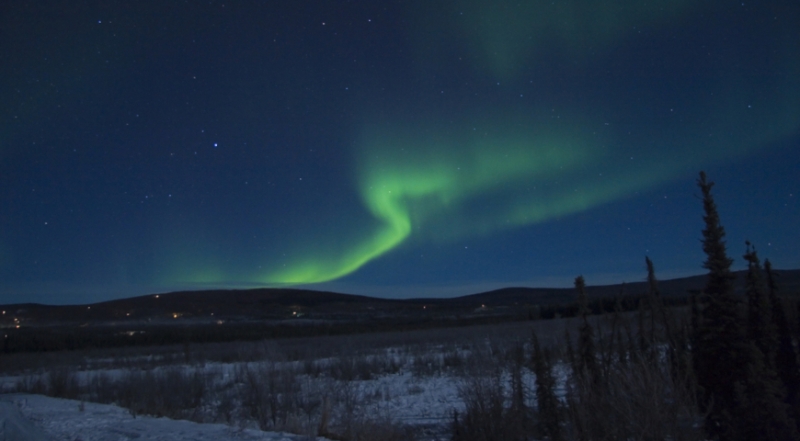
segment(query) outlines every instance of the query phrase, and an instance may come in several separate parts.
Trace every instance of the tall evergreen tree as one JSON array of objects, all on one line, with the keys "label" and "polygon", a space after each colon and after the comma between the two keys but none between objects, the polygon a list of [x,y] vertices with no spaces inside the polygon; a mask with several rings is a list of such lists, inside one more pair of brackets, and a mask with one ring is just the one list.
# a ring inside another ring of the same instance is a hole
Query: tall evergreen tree
[{"label": "tall evergreen tree", "polygon": [[647,274],[648,290],[647,296],[648,302],[648,306],[650,313],[650,322],[649,339],[651,345],[656,344],[658,330],[657,332],[656,320],[662,318],[657,316],[661,315],[664,311],[661,304],[661,300],[653,265],[652,261],[646,255],[645,260],[648,276]]},{"label": "tall evergreen tree", "polygon": [[640,298],[637,311],[637,351],[640,356],[646,357],[653,342],[649,339],[650,333],[648,327],[649,322],[646,318],[647,315],[653,316],[647,312],[649,302],[647,298]]},{"label": "tall evergreen tree", "polygon": [[578,346],[578,375],[588,375],[592,381],[599,381],[599,371],[596,356],[596,351],[594,339],[594,332],[592,327],[588,321],[589,308],[588,307],[588,299],[585,292],[585,282],[583,276],[578,276],[575,280],[575,286],[578,293],[579,312],[582,322],[579,329]]},{"label": "tall evergreen tree", "polygon": [[646,256],[645,262],[647,268],[648,296],[652,311],[651,333],[653,341],[657,340],[656,333],[656,321],[660,322],[660,328],[662,332],[663,338],[667,345],[667,355],[671,373],[675,377],[679,375],[683,376],[685,369],[680,368],[680,357],[683,349],[679,347],[678,338],[675,332],[676,325],[672,322],[672,318],[664,305],[659,291],[653,263],[650,258]]},{"label": "tall evergreen tree", "polygon": [[564,439],[561,432],[561,419],[559,407],[559,401],[555,393],[556,382],[552,372],[552,367],[547,353],[543,351],[539,343],[537,335],[534,331],[532,335],[533,351],[533,370],[536,376],[536,395],[539,417],[539,431],[553,441],[560,441]]},{"label": "tall evergreen tree", "polygon": [[514,349],[513,354],[513,361],[510,367],[510,374],[511,386],[510,395],[511,403],[506,415],[508,422],[508,434],[513,436],[516,439],[523,439],[530,430],[531,426],[529,419],[529,410],[526,401],[526,394],[525,385],[523,381],[523,368],[526,364],[524,354],[524,347],[519,343]]},{"label": "tall evergreen tree", "polygon": [[646,256],[646,265],[648,274],[647,278],[648,286],[648,295],[654,311],[654,320],[660,320],[663,331],[668,342],[673,338],[673,329],[675,326],[664,304],[658,288],[658,282],[656,277],[652,260]]},{"label": "tall evergreen tree", "polygon": [[702,192],[704,210],[703,249],[707,257],[703,265],[709,272],[704,290],[697,305],[692,349],[697,381],[702,391],[701,402],[702,409],[706,414],[706,431],[711,438],[730,439],[733,429],[731,418],[736,410],[737,399],[733,384],[745,382],[748,346],[740,322],[738,309],[739,303],[733,292],[733,281],[735,277],[730,270],[732,260],[727,255],[724,239],[725,233],[720,221],[716,205],[711,193],[713,183],[707,181],[705,173],[701,172],[697,183]]},{"label": "tall evergreen tree", "polygon": [[617,362],[621,365],[626,364],[628,356],[626,343],[623,338],[622,329],[624,327],[628,329],[627,321],[622,316],[623,311],[620,296],[618,295],[615,297],[614,308],[611,320],[611,331],[612,345],[613,345],[617,355]]},{"label": "tall evergreen tree", "polygon": [[800,374],[798,370],[797,355],[792,340],[791,330],[783,307],[783,303],[778,295],[778,288],[775,274],[770,261],[766,258],[764,265],[767,281],[767,290],[772,308],[772,319],[776,328],[778,343],[777,352],[775,356],[775,368],[785,387],[787,402],[796,408],[800,407],[800,398],[798,394],[800,386]]},{"label": "tall evergreen tree", "polygon": [[798,438],[794,420],[790,418],[786,407],[783,402],[777,375],[765,365],[763,355],[753,341],[747,338],[740,322],[738,310],[738,300],[733,293],[733,276],[730,271],[732,260],[727,257],[724,240],[724,232],[711,192],[713,184],[707,181],[705,173],[701,172],[698,184],[703,194],[705,228],[703,232],[703,248],[707,258],[703,265],[709,271],[705,288],[694,314],[693,356],[697,381],[702,391],[701,405],[706,413],[706,429],[708,436],[722,441],[737,440],[794,440]]},{"label": "tall evergreen tree", "polygon": [[746,293],[748,301],[748,335],[763,354],[766,367],[775,370],[775,359],[778,347],[777,331],[772,316],[772,309],[762,279],[762,268],[756,251],[749,241],[746,244],[746,252],[743,257],[748,263],[748,270],[746,276]]}]

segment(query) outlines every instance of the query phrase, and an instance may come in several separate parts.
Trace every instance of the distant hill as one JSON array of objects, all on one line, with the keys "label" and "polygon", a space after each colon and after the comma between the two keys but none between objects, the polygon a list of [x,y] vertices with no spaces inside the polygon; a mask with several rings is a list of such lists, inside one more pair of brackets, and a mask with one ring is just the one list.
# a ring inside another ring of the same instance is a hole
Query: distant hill
[{"label": "distant hill", "polygon": [[[453,298],[392,299],[319,291],[295,289],[270,289],[185,291],[141,296],[84,305],[13,304],[0,306],[6,313],[0,317],[0,324],[5,327],[13,327],[15,318],[28,324],[109,322],[118,322],[189,319],[217,320],[240,319],[252,320],[309,317],[329,319],[390,316],[395,317],[424,310],[445,313],[466,313],[481,307],[517,307],[527,305],[552,305],[569,304],[575,301],[575,293],[573,288],[540,288],[511,287]],[[659,291],[665,298],[686,296],[691,290],[701,290],[705,282],[705,274],[690,277],[659,281]],[[589,298],[612,298],[620,294],[634,296],[646,293],[646,282],[593,286],[586,287]],[[800,295],[800,270],[777,270],[782,295]],[[737,273],[737,291],[743,292],[743,271]]]},{"label": "distant hill", "polygon": [[[533,304],[546,305],[573,303],[576,297],[574,288],[543,288],[509,287],[460,297],[445,299],[436,299],[432,301],[447,304],[483,304],[487,306],[493,306]],[[659,281],[658,286],[660,294],[666,298],[687,296],[691,291],[701,291],[706,283],[706,274],[688,277]],[[647,294],[647,283],[643,281],[631,283],[608,285],[587,286],[586,290],[588,298],[612,298],[618,295],[633,296]],[[782,270],[777,271],[780,295],[800,295],[800,270]],[[744,294],[744,277],[746,270],[733,273],[737,276],[735,285],[736,293]]]},{"label": "distant hill", "polygon": [[217,318],[244,317],[256,319],[269,318],[282,318],[300,314],[310,309],[345,310],[397,303],[397,301],[371,297],[312,290],[259,288],[244,290],[219,290],[185,291],[147,295],[108,301],[85,305],[45,305],[33,303],[25,304],[0,305],[2,309],[12,314],[43,322],[56,321],[133,320],[140,319],[168,318],[213,317]]}]

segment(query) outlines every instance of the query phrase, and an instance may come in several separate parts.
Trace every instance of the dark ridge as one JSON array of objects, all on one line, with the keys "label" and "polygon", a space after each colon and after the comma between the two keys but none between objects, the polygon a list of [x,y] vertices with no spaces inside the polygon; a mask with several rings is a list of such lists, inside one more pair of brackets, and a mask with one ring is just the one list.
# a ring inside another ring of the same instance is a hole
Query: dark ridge
[{"label": "dark ridge", "polygon": [[[236,317],[252,319],[282,319],[305,316],[332,318],[351,318],[363,315],[377,316],[402,314],[429,306],[429,311],[469,312],[480,307],[505,307],[567,305],[576,301],[573,288],[540,288],[510,287],[481,293],[451,298],[390,299],[312,290],[263,288],[243,290],[220,290],[184,291],[140,296],[85,305],[46,305],[33,303],[0,305],[5,314],[0,317],[0,324],[9,327],[13,318],[23,319],[28,324],[52,322],[85,322],[117,320],[191,318],[218,319]],[[706,279],[705,274],[689,277],[659,281],[659,293],[666,298],[686,298],[690,292],[702,290]],[[609,299],[619,296],[636,297],[646,293],[647,287],[645,281],[624,284],[593,286],[587,287],[587,295],[592,299]],[[781,296],[792,296],[800,293],[800,270],[776,270]],[[735,273],[737,277],[737,292],[743,292],[743,270]]]},{"label": "dark ridge", "polygon": [[[544,288],[508,287],[481,293],[446,299],[412,299],[408,301],[453,304],[482,304],[487,306],[520,305],[546,305],[567,304],[575,301],[575,288]],[[675,297],[686,297],[693,291],[701,291],[706,283],[706,274],[666,280],[659,280],[658,286],[660,295],[666,298]],[[587,286],[586,291],[589,299],[612,298],[619,296],[639,296],[645,294],[648,288],[646,281],[606,285]],[[800,295],[800,270],[777,270],[776,272],[780,291],[778,295]],[[744,293],[744,275],[747,271],[739,271],[734,273],[736,277],[736,292],[740,294]]]}]

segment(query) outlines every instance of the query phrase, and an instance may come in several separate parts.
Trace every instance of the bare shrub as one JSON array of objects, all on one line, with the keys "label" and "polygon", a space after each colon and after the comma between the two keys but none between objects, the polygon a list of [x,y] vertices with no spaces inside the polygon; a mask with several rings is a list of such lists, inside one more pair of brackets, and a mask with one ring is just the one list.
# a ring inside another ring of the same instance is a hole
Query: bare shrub
[{"label": "bare shrub", "polygon": [[444,365],[442,357],[437,353],[428,352],[423,354],[415,355],[411,366],[411,370],[414,376],[421,377],[433,376],[442,372]]},{"label": "bare shrub", "polygon": [[238,404],[237,396],[232,387],[219,389],[217,392],[217,400],[214,406],[216,411],[213,417],[213,422],[219,422],[231,425],[235,422],[235,417]]},{"label": "bare shrub", "polygon": [[337,357],[331,360],[329,368],[329,377],[342,381],[355,381],[358,377],[358,372],[355,359],[351,357]]},{"label": "bare shrub", "polygon": [[28,375],[20,378],[16,383],[15,389],[17,393],[47,394],[47,386],[41,375]]},{"label": "bare shrub", "polygon": [[465,409],[464,414],[460,416],[456,414],[454,418],[455,431],[460,434],[458,441],[479,441],[499,439],[505,439],[505,425],[504,421],[505,413],[504,404],[505,398],[503,386],[499,375],[490,377],[477,376],[466,379],[459,389],[459,394],[464,401]]},{"label": "bare shrub", "polygon": [[236,370],[237,382],[243,384],[241,400],[242,405],[249,417],[253,419],[261,430],[283,430],[290,422],[294,424],[301,407],[309,404],[302,404],[302,391],[295,372],[289,368],[284,369],[280,368],[274,363],[261,363],[254,365],[246,364],[238,365]]},{"label": "bare shrub", "polygon": [[413,430],[407,426],[396,422],[387,417],[367,418],[359,420],[352,429],[351,433],[351,437],[346,439],[353,441],[412,441],[416,438]]},{"label": "bare shrub", "polygon": [[320,376],[323,371],[322,367],[318,361],[309,358],[304,360],[302,364],[302,369],[303,374],[310,376],[315,378]]},{"label": "bare shrub", "polygon": [[[392,357],[387,354],[381,354],[379,355],[365,355],[343,356],[332,358],[327,368],[328,377],[343,381],[370,380],[378,376],[396,373],[403,367]],[[317,362],[312,365],[304,362],[304,371],[313,375],[317,370],[324,372]]]},{"label": "bare shrub", "polygon": [[47,394],[54,397],[73,399],[78,397],[80,386],[77,377],[73,371],[67,368],[60,368],[49,371],[47,375]]},{"label": "bare shrub", "polygon": [[56,368],[43,375],[30,375],[20,378],[16,384],[16,392],[48,395],[54,397],[72,399],[78,398],[81,388],[75,372],[66,368]]},{"label": "bare shrub", "polygon": [[364,395],[361,384],[348,381],[336,383],[333,398],[335,404],[334,411],[335,419],[334,423],[340,432],[345,434],[345,438],[351,438],[357,427],[362,415],[358,411],[358,405],[364,401]]},{"label": "bare shrub", "polygon": [[87,400],[103,403],[112,403],[116,401],[117,393],[115,386],[116,384],[108,374],[100,373],[91,376],[88,380],[83,394]]},{"label": "bare shrub", "polygon": [[486,365],[472,369],[463,379],[459,389],[459,395],[464,403],[465,409],[463,414],[454,413],[452,428],[454,441],[463,441],[519,440],[526,439],[528,422],[532,420],[532,413],[525,403],[525,391],[522,387],[519,370],[515,375],[513,368],[510,387],[506,387],[503,377],[503,371],[499,365]]},{"label": "bare shrub", "polygon": [[463,355],[457,350],[451,350],[444,353],[442,360],[444,369],[451,369],[458,370],[464,367],[465,363],[465,359]]},{"label": "bare shrub", "polygon": [[609,371],[603,384],[592,384],[589,379],[575,377],[568,399],[569,418],[572,438],[587,439],[686,440],[702,440],[702,434],[695,425],[698,420],[697,409],[694,392],[683,386],[684,381],[674,381],[664,365],[650,362],[641,357],[636,357],[627,364],[616,366]]},{"label": "bare shrub", "polygon": [[201,409],[208,387],[204,374],[198,370],[191,370],[175,367],[157,371],[129,371],[110,387],[114,392],[114,401],[121,406],[128,408],[133,415],[142,414],[179,419],[186,419],[203,422]]}]

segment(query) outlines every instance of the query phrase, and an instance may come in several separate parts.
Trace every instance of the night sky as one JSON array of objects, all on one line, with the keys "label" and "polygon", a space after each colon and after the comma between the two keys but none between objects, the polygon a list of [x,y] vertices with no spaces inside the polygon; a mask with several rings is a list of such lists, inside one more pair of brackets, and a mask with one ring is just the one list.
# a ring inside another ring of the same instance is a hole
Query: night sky
[{"label": "night sky", "polygon": [[585,0],[185,1],[0,1],[0,302],[80,303],[182,289],[299,286],[378,296],[405,297],[462,295],[503,286],[567,286],[581,273],[591,285],[644,279],[644,256],[652,257],[659,279],[702,273],[702,207],[695,181],[701,169],[717,184],[714,191],[735,269],[741,269],[747,239],[779,269],[800,267],[800,5],[797,1]]}]

